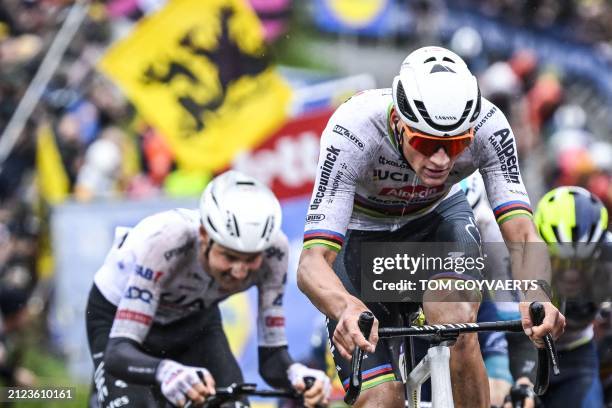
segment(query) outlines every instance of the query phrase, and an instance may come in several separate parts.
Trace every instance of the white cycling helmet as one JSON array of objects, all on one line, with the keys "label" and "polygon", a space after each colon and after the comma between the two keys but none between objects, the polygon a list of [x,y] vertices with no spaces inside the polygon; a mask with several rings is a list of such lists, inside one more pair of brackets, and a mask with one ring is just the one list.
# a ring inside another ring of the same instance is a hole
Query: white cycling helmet
[{"label": "white cycling helmet", "polygon": [[282,214],[280,205],[274,194],[265,185],[253,178],[235,170],[230,170],[214,178],[207,186],[201,197],[199,206],[201,221],[210,238],[215,242],[223,246],[239,252],[255,253],[267,249],[280,229]]},{"label": "white cycling helmet", "polygon": [[463,60],[456,54],[444,48],[431,46],[417,49],[406,57],[401,66],[399,75],[395,77],[392,88],[394,106],[401,120],[411,127],[422,132],[436,136],[453,136],[465,133],[474,125],[480,110],[480,93],[476,79],[472,74]]}]

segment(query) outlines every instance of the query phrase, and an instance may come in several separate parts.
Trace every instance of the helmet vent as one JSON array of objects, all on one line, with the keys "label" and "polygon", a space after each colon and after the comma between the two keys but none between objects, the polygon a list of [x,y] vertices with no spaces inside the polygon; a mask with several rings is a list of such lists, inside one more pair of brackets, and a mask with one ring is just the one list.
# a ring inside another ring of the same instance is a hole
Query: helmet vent
[{"label": "helmet vent", "polygon": [[414,102],[418,110],[426,121],[431,121],[431,119],[423,102],[415,100]]},{"label": "helmet vent", "polygon": [[[579,232],[578,228],[579,227],[576,226],[572,227],[572,233],[571,238],[572,242],[578,242],[578,241],[580,237],[578,236]],[[592,235],[589,235],[589,239],[590,237]]]},{"label": "helmet vent", "polygon": [[400,80],[397,87],[397,101],[400,112],[406,117],[410,120],[414,122],[419,122],[416,116],[412,110],[408,102],[403,85]]},{"label": "helmet vent", "polygon": [[207,216],[207,221],[209,225],[214,231],[218,233],[218,231],[213,224],[210,218],[210,217]]},{"label": "helmet vent", "polygon": [[537,225],[538,230],[540,237],[544,237],[544,235],[542,227],[539,225]]},{"label": "helmet vent", "polygon": [[238,226],[238,224],[236,218],[234,214],[232,214],[233,224],[234,222],[235,232],[237,237],[240,237],[240,232]]},{"label": "helmet vent", "polygon": [[436,61],[436,58],[435,57],[431,57],[427,59],[422,63],[427,63],[429,62]]},{"label": "helmet vent", "polygon": [[564,242],[561,239],[557,226],[552,226],[551,228],[555,236],[556,242]]},{"label": "helmet vent", "polygon": [[268,227],[268,226],[270,223],[270,218],[272,217],[268,217],[264,226],[262,233],[261,238],[265,238],[264,237],[266,234]]},{"label": "helmet vent", "polygon": [[452,69],[440,64],[435,64],[437,65],[434,65],[430,72],[431,73],[443,72],[447,72],[456,73]]},{"label": "helmet vent", "polygon": [[597,226],[594,222],[591,226],[589,233],[587,242],[592,242],[593,239],[595,234],[595,229],[596,231]]},{"label": "helmet vent", "polygon": [[450,58],[446,56],[443,59],[443,61],[452,62],[450,63],[455,63],[455,61]]},{"label": "helmet vent", "polygon": [[235,183],[237,184],[235,185],[247,185],[254,186],[255,184],[253,182],[249,181],[239,181]]},{"label": "helmet vent", "polygon": [[478,89],[476,107],[474,113],[471,118],[470,121],[471,122],[475,121],[479,114],[480,114],[481,106],[481,93],[479,87],[476,88]]},{"label": "helmet vent", "polygon": [[459,123],[463,123],[463,122],[467,117],[470,111],[473,104],[473,101],[471,100],[467,102],[463,113],[460,119]]},{"label": "helmet vent", "polygon": [[219,207],[217,200],[213,192],[211,190],[211,197],[216,206]]}]

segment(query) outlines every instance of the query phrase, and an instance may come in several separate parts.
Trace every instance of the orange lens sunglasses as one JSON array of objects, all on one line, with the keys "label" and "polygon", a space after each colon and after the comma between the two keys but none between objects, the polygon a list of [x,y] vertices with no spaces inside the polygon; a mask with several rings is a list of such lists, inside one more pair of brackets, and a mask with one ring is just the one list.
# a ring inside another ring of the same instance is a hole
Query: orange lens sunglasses
[{"label": "orange lens sunglasses", "polygon": [[420,132],[419,132],[404,124],[400,124],[408,138],[408,144],[416,150],[426,156],[429,157],[433,155],[441,148],[445,150],[449,157],[453,158],[465,150],[471,143],[474,137],[474,130],[471,128],[465,132],[456,136],[444,137],[430,135]]}]

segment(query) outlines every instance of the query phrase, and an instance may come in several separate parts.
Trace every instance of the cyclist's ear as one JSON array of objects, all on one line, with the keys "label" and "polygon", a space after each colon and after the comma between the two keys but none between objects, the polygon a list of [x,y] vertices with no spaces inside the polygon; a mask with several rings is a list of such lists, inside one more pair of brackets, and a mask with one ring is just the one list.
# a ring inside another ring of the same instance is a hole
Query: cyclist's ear
[{"label": "cyclist's ear", "polygon": [[399,117],[395,109],[395,107],[392,107],[390,113],[390,119],[391,123],[397,126],[398,120],[399,122]]}]

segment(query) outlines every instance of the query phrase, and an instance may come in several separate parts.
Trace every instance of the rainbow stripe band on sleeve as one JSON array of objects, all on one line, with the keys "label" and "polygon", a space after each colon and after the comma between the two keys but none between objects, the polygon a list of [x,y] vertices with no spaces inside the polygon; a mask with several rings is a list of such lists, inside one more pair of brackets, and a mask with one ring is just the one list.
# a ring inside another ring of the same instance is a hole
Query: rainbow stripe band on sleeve
[{"label": "rainbow stripe band on sleeve", "polygon": [[529,204],[525,202],[521,201],[512,201],[502,204],[494,209],[493,211],[498,224],[500,225],[509,220],[518,216],[526,216],[532,219],[533,212]]},{"label": "rainbow stripe band on sleeve", "polygon": [[316,245],[324,245],[337,252],[340,251],[343,244],[344,239],[344,235],[330,230],[316,229],[318,230],[311,230],[306,232],[304,236],[303,248],[306,249]]}]

